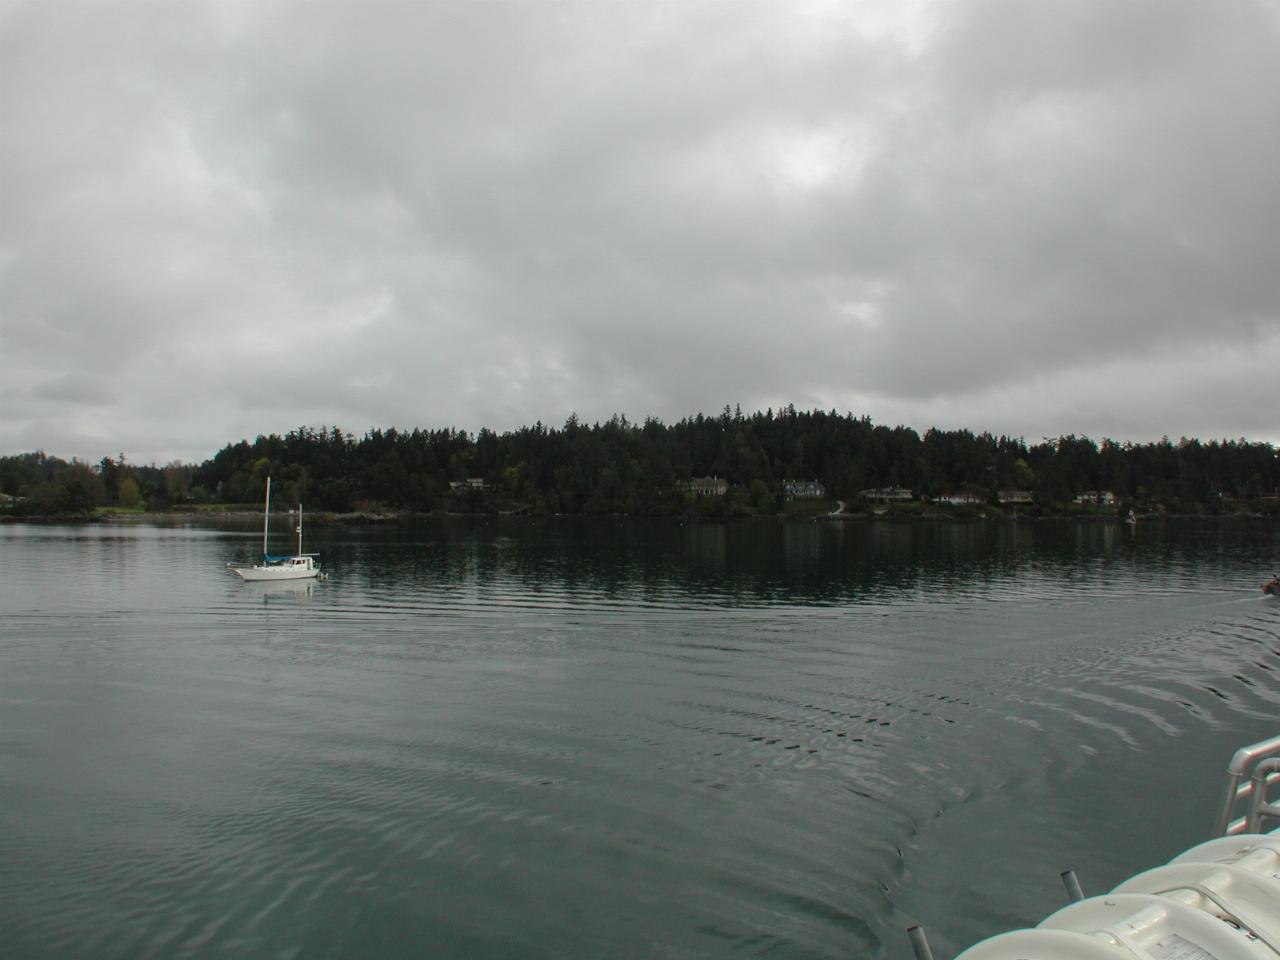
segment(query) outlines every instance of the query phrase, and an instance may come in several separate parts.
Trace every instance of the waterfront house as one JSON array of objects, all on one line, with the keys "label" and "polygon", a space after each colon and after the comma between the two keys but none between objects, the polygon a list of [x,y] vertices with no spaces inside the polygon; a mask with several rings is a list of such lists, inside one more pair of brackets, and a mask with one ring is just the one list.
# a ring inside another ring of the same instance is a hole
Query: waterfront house
[{"label": "waterfront house", "polygon": [[936,502],[954,505],[980,505],[986,502],[986,498],[981,494],[970,491],[957,492],[944,494],[936,498]]},{"label": "waterfront house", "polygon": [[1074,501],[1077,505],[1104,506],[1113,506],[1116,502],[1116,498],[1113,492],[1109,491],[1101,491],[1091,490],[1075,496]]},{"label": "waterfront house", "polygon": [[807,481],[783,481],[783,495],[786,500],[807,499],[820,499],[825,498],[826,494],[825,486],[815,479]]},{"label": "waterfront house", "polygon": [[913,500],[913,493],[908,488],[896,487],[889,487],[861,490],[861,496],[867,500],[877,502],[907,502]]},{"label": "waterfront house", "polygon": [[1026,490],[1002,490],[997,493],[997,499],[1000,504],[1030,504],[1034,501],[1031,492]]},{"label": "waterfront house", "polygon": [[678,483],[678,487],[682,492],[694,494],[696,496],[722,496],[727,492],[728,486],[727,481],[716,476],[709,476],[705,477],[695,477]]}]

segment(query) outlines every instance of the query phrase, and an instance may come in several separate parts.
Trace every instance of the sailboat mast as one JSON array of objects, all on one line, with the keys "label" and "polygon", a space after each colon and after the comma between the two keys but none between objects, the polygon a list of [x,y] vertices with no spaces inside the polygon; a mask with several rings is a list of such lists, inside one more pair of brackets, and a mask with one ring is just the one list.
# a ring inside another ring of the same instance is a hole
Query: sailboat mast
[{"label": "sailboat mast", "polygon": [[299,503],[298,510],[298,528],[297,526],[298,542],[297,555],[302,556],[302,526],[303,508],[301,503]]},{"label": "sailboat mast", "polygon": [[266,484],[266,490],[264,512],[263,539],[263,546],[262,550],[264,561],[268,554],[269,511],[270,503],[270,491],[271,481],[269,475]]}]

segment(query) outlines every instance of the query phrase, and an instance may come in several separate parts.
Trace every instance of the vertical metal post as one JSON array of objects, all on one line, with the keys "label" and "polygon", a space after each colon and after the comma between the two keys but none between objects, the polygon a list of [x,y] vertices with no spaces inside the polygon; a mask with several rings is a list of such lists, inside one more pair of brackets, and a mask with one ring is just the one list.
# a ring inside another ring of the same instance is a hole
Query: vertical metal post
[{"label": "vertical metal post", "polygon": [[1240,785],[1244,774],[1229,771],[1227,785],[1222,804],[1214,824],[1211,835],[1215,837],[1228,835],[1228,831],[1231,821],[1231,817],[1237,798]]},{"label": "vertical metal post", "polygon": [[1068,869],[1060,874],[1063,883],[1066,889],[1071,902],[1078,902],[1085,899],[1083,892],[1077,877],[1073,870]]},{"label": "vertical metal post", "polygon": [[917,960],[934,960],[922,925],[911,926],[907,931],[916,959]]}]

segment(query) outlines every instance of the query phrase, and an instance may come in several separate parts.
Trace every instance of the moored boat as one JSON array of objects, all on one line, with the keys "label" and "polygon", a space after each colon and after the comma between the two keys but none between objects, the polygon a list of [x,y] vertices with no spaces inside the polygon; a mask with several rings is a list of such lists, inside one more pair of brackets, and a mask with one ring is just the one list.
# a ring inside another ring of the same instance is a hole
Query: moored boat
[{"label": "moored boat", "polygon": [[263,529],[262,563],[249,567],[230,567],[233,571],[245,581],[262,582],[274,582],[315,578],[323,579],[316,553],[303,553],[303,517],[302,504],[298,506],[297,551],[294,555],[274,556],[269,553],[270,481],[268,476],[266,483]]}]

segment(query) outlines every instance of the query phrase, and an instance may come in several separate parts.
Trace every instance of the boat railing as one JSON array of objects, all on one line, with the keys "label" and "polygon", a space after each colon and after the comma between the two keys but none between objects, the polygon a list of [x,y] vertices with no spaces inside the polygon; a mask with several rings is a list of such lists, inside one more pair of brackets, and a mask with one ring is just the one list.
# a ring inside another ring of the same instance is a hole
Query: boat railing
[{"label": "boat railing", "polygon": [[1280,804],[1269,803],[1267,797],[1268,786],[1280,779],[1280,735],[1236,750],[1227,770],[1228,782],[1212,833],[1213,836],[1227,836],[1246,832],[1259,833],[1263,817],[1280,817]]},{"label": "boat railing", "polygon": [[[1071,903],[1032,928],[998,934],[964,951],[956,960],[1016,960],[1028,957],[1116,960],[1175,956],[1205,960],[1254,960],[1260,956],[1280,957],[1280,888],[1274,884],[1280,847],[1280,829],[1262,838],[1264,818],[1280,819],[1280,802],[1269,802],[1268,793],[1280,778],[1280,740],[1279,736],[1237,750],[1228,767],[1228,784],[1213,830],[1214,839],[1191,848],[1164,866],[1142,872],[1104,895],[1086,898],[1072,870],[1061,875]],[[923,930],[917,926],[907,930],[916,960],[934,960]]]}]

